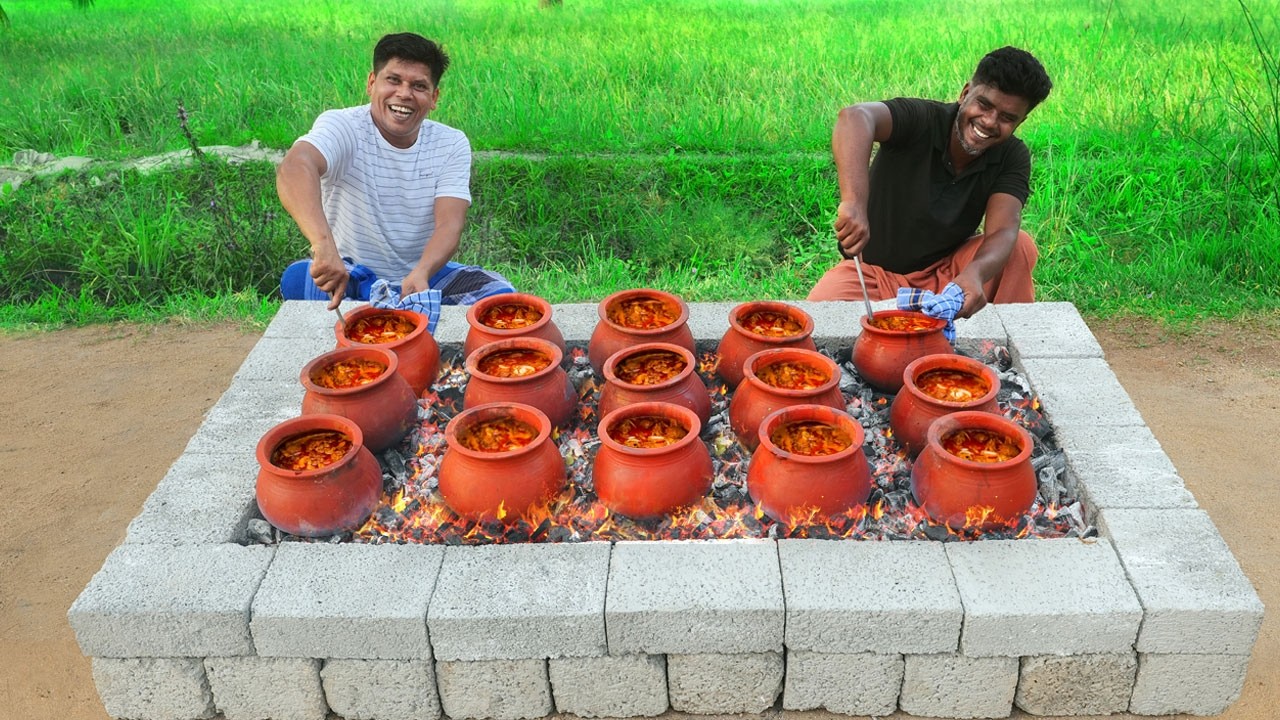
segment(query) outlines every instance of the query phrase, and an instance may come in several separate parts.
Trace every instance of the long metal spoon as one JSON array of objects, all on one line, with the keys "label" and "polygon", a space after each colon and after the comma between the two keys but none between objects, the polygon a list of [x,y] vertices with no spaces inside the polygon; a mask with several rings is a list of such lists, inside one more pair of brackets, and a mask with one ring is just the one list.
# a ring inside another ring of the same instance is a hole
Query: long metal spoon
[{"label": "long metal spoon", "polygon": [[338,317],[343,330],[343,334],[346,335],[348,334],[348,325],[344,315],[339,307],[335,307],[334,310]]},{"label": "long metal spoon", "polygon": [[869,298],[859,258],[859,256],[854,257],[855,266],[863,295],[863,299],[866,307],[868,322],[872,319],[874,312],[871,302]]}]

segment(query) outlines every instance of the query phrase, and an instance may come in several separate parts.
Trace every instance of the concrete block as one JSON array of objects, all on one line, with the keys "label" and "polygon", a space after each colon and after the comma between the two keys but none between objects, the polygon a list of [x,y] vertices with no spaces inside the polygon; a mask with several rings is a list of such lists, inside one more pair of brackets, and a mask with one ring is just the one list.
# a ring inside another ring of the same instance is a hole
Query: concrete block
[{"label": "concrete block", "polygon": [[604,616],[606,584],[609,572],[610,542],[591,542],[574,544],[513,544],[446,548],[436,592],[426,617],[436,658],[443,660],[480,660],[599,656],[607,653]]},{"label": "concrete block", "polygon": [[749,654],[671,654],[667,656],[668,686],[671,708],[676,711],[699,714],[760,713],[772,707],[782,691],[784,675],[783,655],[780,651]]},{"label": "concrete block", "polygon": [[900,709],[909,714],[930,717],[961,718],[1003,718],[1010,715],[1018,679],[1019,660],[1012,657],[997,657],[977,658],[954,654],[935,654],[931,655],[909,655],[905,657],[904,679],[899,702]]},{"label": "concrete block", "polygon": [[905,663],[902,655],[869,653],[838,654],[787,650],[785,684],[782,706],[784,710],[804,710],[825,709],[831,712],[849,715],[885,716],[893,713],[897,706],[899,693],[903,680]]},{"label": "concrete block", "polygon": [[165,544],[212,544],[238,542],[244,538],[247,523],[257,512],[255,489],[258,466],[253,454],[192,455],[181,455],[145,502],[141,512],[129,525],[125,542]]},{"label": "concrete block", "polygon": [[553,319],[565,339],[566,344],[586,347],[599,320],[598,309],[598,303],[578,303],[558,304],[553,306]]},{"label": "concrete block", "polygon": [[458,345],[459,351],[470,329],[466,317],[469,306],[447,305],[441,307],[441,312],[433,336],[442,348],[446,345]]},{"label": "concrete block", "polygon": [[[328,339],[336,346],[335,326],[338,322],[335,314],[327,308],[327,301],[310,301],[288,300],[283,302],[263,334],[264,339],[292,338],[307,341],[317,341]],[[344,314],[369,304],[364,301],[344,300],[339,307]]]},{"label": "concrete block", "polygon": [[327,703],[332,711],[346,720],[438,720],[441,716],[441,709],[436,687],[432,663],[424,660],[399,661],[391,660],[333,659],[324,661],[320,674],[322,685]]},{"label": "concrete block", "polygon": [[955,348],[960,352],[978,356],[994,345],[1008,348],[1010,343],[1007,329],[995,305],[988,305],[971,317],[966,319],[955,320],[956,334]]},{"label": "concrete block", "polygon": [[1139,654],[1137,675],[1128,712],[1143,715],[1170,715],[1180,713],[1208,716],[1221,714],[1239,698],[1245,680],[1249,657],[1245,655]]},{"label": "concrete block", "polygon": [[946,551],[965,610],[964,627],[960,644],[961,652],[970,657],[1127,652],[1131,649],[1142,618],[1142,609],[1114,552],[1107,540],[1087,543],[1071,540],[1026,539],[946,544]]},{"label": "concrete block", "polygon": [[1016,362],[1026,358],[1103,358],[1103,352],[1100,345],[1073,304],[1066,302],[1037,302],[1025,304],[1004,304],[992,306],[999,314],[1008,330],[1010,350]]},{"label": "concrete block", "polygon": [[862,302],[830,301],[815,302],[811,301],[787,301],[808,313],[814,320],[814,328],[813,337],[819,350],[831,353],[841,350],[850,350],[854,341],[861,331],[860,320],[865,313]]},{"label": "concrete block", "polygon": [[116,547],[69,610],[68,617],[84,655],[106,658],[152,657],[195,657],[248,655],[255,652],[249,631],[250,605],[275,550],[264,546],[242,547],[234,544],[173,546],[126,544]]},{"label": "concrete block", "polygon": [[1145,424],[1140,414],[1108,365],[1102,358],[1024,358],[1019,363],[1043,405],[1042,411],[1055,428],[1085,426],[1107,427],[1140,426]]},{"label": "concrete block", "polygon": [[766,540],[625,542],[615,545],[610,565],[605,616],[610,655],[644,654],[744,654],[783,650],[784,605],[776,542]]},{"label": "concrete block", "polygon": [[[244,380],[263,382],[291,382],[300,385],[300,376],[302,368],[313,359],[338,347],[336,337],[331,326],[327,334],[310,334],[304,337],[263,337],[254,346],[233,377],[233,381]],[[328,317],[336,321],[336,316],[329,312]]]},{"label": "concrete block", "polygon": [[523,660],[459,661],[436,661],[436,679],[443,712],[452,720],[476,719],[513,720],[540,718],[554,711],[546,660],[527,659]]},{"label": "concrete block", "polygon": [[1206,512],[1198,509],[1104,509],[1096,521],[1101,532],[1110,538],[1144,609],[1144,618],[1135,648],[1141,653],[1166,654],[1176,653],[1248,655],[1256,641],[1263,618],[1263,604]]},{"label": "concrete block", "polygon": [[132,720],[187,720],[209,718],[215,714],[213,700],[202,661],[197,658],[132,658],[122,659],[92,658],[92,674],[99,696],[108,715],[117,718],[128,718]]},{"label": "concrete block", "polygon": [[293,658],[230,657],[211,657],[205,659],[205,665],[217,710],[228,720],[326,720],[328,710],[319,676],[320,660]]},{"label": "concrete block", "polygon": [[786,604],[785,643],[789,651],[849,654],[869,652],[929,654],[955,651],[958,646],[964,609],[942,544],[925,542],[844,542],[817,540],[780,540],[778,546]]},{"label": "concrete block", "polygon": [[688,322],[688,326],[695,339],[701,340],[700,346],[705,345],[707,350],[713,349],[730,327],[730,313],[740,302],[700,302],[689,304],[690,313]]},{"label": "concrete block", "polygon": [[1134,685],[1137,668],[1136,654],[1131,652],[1122,654],[1099,654],[1025,657],[1021,659],[1021,670],[1014,702],[1019,708],[1034,715],[1047,716],[1104,715],[1127,711]]},{"label": "concrete block", "polygon": [[576,658],[553,658],[548,661],[549,677],[556,709],[560,713],[571,713],[580,717],[604,718],[650,717],[661,714],[669,708],[665,655],[626,655]]},{"label": "concrete block", "polygon": [[1196,502],[1163,449],[1147,426],[1134,426],[1096,428],[1094,432],[1076,433],[1054,433],[1066,455],[1069,475],[1080,498],[1091,508],[1195,508]]},{"label": "concrete block", "polygon": [[432,659],[425,618],[445,549],[441,546],[287,543],[281,544],[253,603],[251,629],[259,656],[384,659],[389,660]]},{"label": "concrete block", "polygon": [[186,446],[185,452],[190,454],[255,456],[257,443],[268,430],[283,421],[300,415],[304,389],[299,382],[271,381],[239,381],[233,383],[209,412],[193,437]]}]

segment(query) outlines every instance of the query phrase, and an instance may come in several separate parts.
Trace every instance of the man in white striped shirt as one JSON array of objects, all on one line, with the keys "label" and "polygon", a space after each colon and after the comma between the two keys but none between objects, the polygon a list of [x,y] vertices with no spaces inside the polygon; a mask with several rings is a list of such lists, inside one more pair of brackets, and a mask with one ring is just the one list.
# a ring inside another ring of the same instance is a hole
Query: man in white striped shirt
[{"label": "man in white striped shirt", "polygon": [[374,49],[372,70],[367,79],[368,105],[325,111],[288,152],[277,170],[277,190],[282,203],[310,243],[312,259],[296,262],[283,274],[281,288],[286,299],[328,299],[332,309],[345,297],[366,299],[374,277],[387,280],[405,297],[429,289],[442,291],[444,303],[469,303],[485,296],[515,290],[503,277],[485,269],[449,262],[458,247],[470,202],[471,147],[463,132],[427,118],[439,102],[439,82],[450,61],[438,44],[412,32],[383,36]]}]

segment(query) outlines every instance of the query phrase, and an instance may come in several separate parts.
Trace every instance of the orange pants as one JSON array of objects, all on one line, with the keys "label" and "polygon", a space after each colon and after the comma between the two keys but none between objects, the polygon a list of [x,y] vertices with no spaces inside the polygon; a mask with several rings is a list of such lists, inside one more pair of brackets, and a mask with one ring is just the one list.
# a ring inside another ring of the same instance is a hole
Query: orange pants
[{"label": "orange pants", "polygon": [[[905,274],[895,273],[867,263],[861,264],[870,300],[884,300],[896,298],[898,288],[905,287],[925,289],[938,293],[976,256],[984,236],[975,234],[950,255],[921,270]],[[1035,301],[1032,273],[1038,257],[1038,250],[1030,235],[1020,229],[1015,247],[1001,273],[983,285],[990,303],[1027,303]],[[809,293],[807,299],[811,301],[844,300],[860,300],[863,296],[853,260],[843,260],[824,274]]]}]

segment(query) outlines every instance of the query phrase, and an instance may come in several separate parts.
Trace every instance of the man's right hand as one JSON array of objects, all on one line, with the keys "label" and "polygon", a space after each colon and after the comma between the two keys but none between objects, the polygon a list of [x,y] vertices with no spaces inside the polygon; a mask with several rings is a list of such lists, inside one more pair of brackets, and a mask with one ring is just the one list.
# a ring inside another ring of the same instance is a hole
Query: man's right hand
[{"label": "man's right hand", "polygon": [[336,248],[331,252],[318,252],[312,260],[310,272],[312,278],[316,285],[331,296],[328,309],[336,309],[344,298],[349,276],[342,258],[337,254]]},{"label": "man's right hand", "polygon": [[838,207],[834,227],[839,248],[840,254],[848,260],[859,256],[870,238],[868,221],[865,210],[856,201],[848,200],[840,203]]}]

